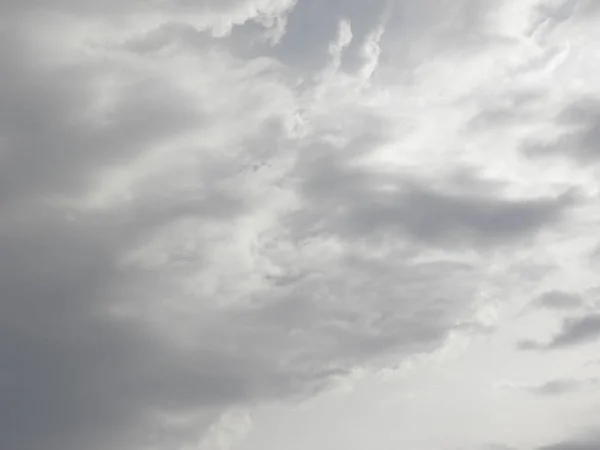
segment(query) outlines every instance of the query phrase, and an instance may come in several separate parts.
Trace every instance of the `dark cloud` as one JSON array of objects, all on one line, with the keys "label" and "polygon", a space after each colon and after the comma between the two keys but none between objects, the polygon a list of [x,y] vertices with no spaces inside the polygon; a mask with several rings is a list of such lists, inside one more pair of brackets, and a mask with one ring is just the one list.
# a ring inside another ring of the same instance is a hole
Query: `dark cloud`
[{"label": "dark cloud", "polygon": [[521,391],[540,397],[552,397],[579,392],[591,386],[595,387],[598,383],[598,379],[592,378],[583,379],[573,378],[561,378],[550,380],[541,384],[515,383],[510,382],[500,386],[506,389]]},{"label": "dark cloud", "polygon": [[580,8],[579,11],[582,18],[594,18],[598,14],[600,14],[600,4],[593,0],[580,0],[579,3]]},{"label": "dark cloud", "polygon": [[578,294],[557,290],[552,290],[544,293],[538,298],[537,302],[541,306],[545,308],[562,310],[565,309],[576,309],[583,306],[583,299]]},{"label": "dark cloud", "polygon": [[[365,63],[362,49],[368,36],[382,25],[385,29],[380,42],[383,61],[394,61],[402,71],[408,73],[431,58],[449,51],[464,52],[468,49],[480,48],[494,39],[489,33],[487,25],[489,16],[496,8],[495,2],[478,0],[462,0],[449,3],[439,0],[425,0],[417,2],[406,0],[374,0],[367,2],[360,0],[339,0],[324,2],[317,0],[300,0],[289,15],[285,34],[279,43],[272,48],[265,46],[255,46],[251,54],[259,53],[271,56],[291,67],[313,73],[323,68],[329,60],[328,48],[330,42],[335,40],[340,20],[348,20],[351,26],[353,38],[341,57],[341,70],[354,72]],[[247,43],[256,26],[251,22],[233,31],[233,38],[237,43],[241,39]]]},{"label": "dark cloud", "polygon": [[226,14],[236,10],[258,9],[259,11],[268,10],[268,7],[276,4],[285,5],[291,3],[286,0],[278,2],[264,2],[253,0],[201,0],[193,2],[186,0],[177,0],[166,4],[162,2],[142,2],[135,0],[124,1],[112,0],[101,2],[94,0],[53,0],[49,1],[35,0],[27,0],[21,1],[9,0],[0,4],[0,9],[5,15],[14,14],[64,13],[71,14],[78,14],[84,16],[97,16],[101,18],[114,18],[116,14],[156,13],[160,14],[185,13],[199,13]]},{"label": "dark cloud", "polygon": [[523,340],[519,340],[516,347],[522,350],[540,350],[544,348],[544,344],[541,343],[533,340],[527,339],[521,339]]},{"label": "dark cloud", "polygon": [[600,10],[598,3],[593,0],[562,0],[558,2],[552,2],[546,1],[539,4],[537,9],[541,19],[549,19],[556,23],[560,23],[570,19],[581,20],[589,19],[599,12]]},{"label": "dark cloud", "polygon": [[466,123],[466,131],[485,132],[491,129],[509,127],[516,127],[521,126],[536,115],[535,107],[539,105],[540,100],[543,100],[544,96],[542,91],[533,89],[527,90],[522,89],[511,92],[503,92],[501,98],[494,99],[485,101],[481,106],[481,109]]},{"label": "dark cloud", "polygon": [[[3,226],[0,242],[0,283],[2,287],[0,357],[2,361],[0,424],[1,446],[17,450],[92,448],[102,450],[130,442],[146,442],[151,431],[164,427],[167,436],[174,431],[164,424],[153,422],[153,414],[204,414],[206,422],[226,408],[258,401],[278,400],[318,392],[356,365],[386,360],[408,352],[429,351],[443,341],[460,311],[452,301],[461,294],[450,290],[457,280],[472,278],[471,268],[404,263],[392,265],[386,259],[373,261],[350,258],[335,270],[312,274],[270,290],[260,304],[214,312],[207,309],[198,316],[188,317],[196,337],[193,344],[181,348],[157,331],[146,317],[144,304],[157,302],[163,294],[184,297],[185,293],[164,289],[168,271],[150,270],[123,271],[115,262],[127,242],[119,233],[132,231],[108,218],[80,216],[75,223],[54,211],[51,217],[29,217],[23,222]],[[120,318],[110,313],[111,308],[135,303],[134,314]],[[377,263],[388,271],[377,275]],[[192,302],[206,302],[210,299],[190,298]],[[443,293],[449,300],[435,298]]]},{"label": "dark cloud", "polygon": [[[118,73],[119,69],[109,64],[102,69],[84,64],[49,67],[36,63],[33,51],[18,35],[4,41],[0,48],[0,58],[5,68],[0,90],[0,133],[5,144],[0,169],[0,204],[9,201],[16,202],[36,195],[66,194],[70,191],[86,188],[103,169],[130,162],[143,152],[156,148],[173,136],[203,126],[202,114],[189,104],[184,93],[160,79],[124,72]],[[103,78],[108,80],[119,75],[127,80],[114,105],[100,117],[92,112],[100,94],[94,84]]]},{"label": "dark cloud", "polygon": [[267,375],[255,373],[257,361],[242,362],[243,355],[230,357],[209,347],[182,353],[160,338],[139,320],[117,320],[106,309],[119,302],[119,286],[126,281],[115,265],[114,257],[117,252],[107,240],[106,224],[73,224],[62,219],[44,220],[38,217],[35,225],[28,221],[17,228],[4,226],[0,240],[1,258],[0,283],[2,287],[0,356],[2,361],[1,408],[0,432],[3,447],[15,449],[108,448],[113,440],[118,443],[132,432],[139,433],[145,415],[172,410],[180,412],[192,411],[200,407],[210,414],[214,407],[241,400],[259,393],[252,384]]},{"label": "dark cloud", "polygon": [[556,118],[556,126],[562,132],[554,142],[535,142],[527,144],[524,149],[524,153],[529,157],[556,156],[570,158],[579,163],[585,164],[596,161],[600,156],[598,145],[600,138],[600,100],[593,98],[586,98],[568,105]]},{"label": "dark cloud", "polygon": [[564,0],[557,2],[540,2],[537,8],[538,12],[543,18],[558,22],[562,22],[571,18],[580,2],[579,0]]},{"label": "dark cloud", "polygon": [[[204,116],[189,103],[187,93],[162,78],[128,70],[110,61],[55,66],[42,64],[24,32],[5,28],[0,51],[3,73],[0,89],[0,131],[2,138],[0,174],[0,405],[0,447],[15,450],[67,450],[85,448],[93,450],[143,446],[154,432],[162,429],[167,436],[176,431],[156,418],[162,415],[200,415],[202,421],[192,423],[196,440],[222,411],[242,403],[307,394],[323,388],[333,377],[345,372],[366,353],[396,347],[398,342],[383,332],[368,336],[352,331],[344,341],[348,360],[338,359],[335,346],[320,359],[305,358],[302,362],[285,364],[294,352],[311,348],[311,342],[286,341],[287,329],[257,313],[224,312],[208,318],[208,312],[193,321],[201,342],[182,350],[150,324],[145,312],[175,296],[181,301],[184,294],[168,287],[175,263],[162,271],[123,267],[120,262],[129,251],[156,238],[155,233],[185,218],[228,224],[242,212],[247,195],[240,199],[235,189],[224,189],[225,182],[239,182],[239,163],[207,155],[197,173],[208,187],[185,193],[162,183],[134,193],[131,202],[102,214],[62,205],[61,198],[73,199],[86,194],[105,170],[131,161],[191,130],[201,131]],[[97,114],[94,108],[105,92],[96,92],[96,82],[104,77],[126,81],[106,115]],[[110,311],[134,303],[135,314],[119,318]],[[436,328],[422,340],[442,339],[444,328]],[[208,237],[200,237],[198,247],[204,250],[214,245]],[[189,264],[202,271],[204,260],[193,256]],[[324,329],[322,339],[339,342]],[[413,340],[409,331],[403,330],[398,337]]]},{"label": "dark cloud", "polygon": [[556,27],[566,24],[578,26],[587,21],[595,19],[600,11],[598,4],[595,0],[561,0],[559,1],[542,1],[538,2],[534,9],[535,13],[532,19],[529,34],[532,35],[539,32],[543,34],[550,32]]},{"label": "dark cloud", "polygon": [[539,350],[562,349],[593,342],[600,339],[600,315],[596,314],[592,314],[581,317],[575,318],[568,318],[563,321],[561,330],[547,344],[529,340],[524,340],[519,342],[519,348],[526,350]]},{"label": "dark cloud", "polygon": [[545,446],[539,447],[538,450],[597,450],[600,446],[600,434],[592,433],[587,436],[572,439]]},{"label": "dark cloud", "polygon": [[[497,37],[490,33],[488,25],[490,16],[498,8],[498,3],[486,0],[482,1],[462,0],[451,3],[447,3],[442,0],[430,0],[419,2],[405,1],[393,2],[393,14],[389,22],[390,26],[384,41],[384,48],[389,48],[390,52],[386,57],[398,63],[403,63],[401,67],[409,67],[418,66],[432,58],[452,52],[463,54],[479,50],[495,42]],[[389,47],[385,46],[389,41]]]},{"label": "dark cloud", "polygon": [[[358,366],[376,367],[440,347],[451,332],[477,329],[466,317],[487,268],[454,260],[451,253],[439,260],[421,260],[422,252],[434,248],[479,250],[519,244],[560,222],[577,198],[569,193],[554,197],[510,198],[475,177],[449,178],[435,183],[421,176],[371,170],[357,160],[387,139],[386,124],[367,114],[342,114],[326,132],[342,123],[357,135],[344,149],[322,144],[319,138],[289,142],[277,111],[267,111],[254,122],[253,114],[277,94],[275,82],[261,91],[249,82],[237,90],[218,77],[234,72],[240,82],[262,73],[256,65],[247,72],[226,68],[205,85],[188,74],[176,80],[157,69],[155,57],[167,48],[174,56],[158,62],[168,69],[183,47],[212,71],[212,62],[204,59],[208,39],[202,28],[192,29],[170,15],[221,14],[225,22],[242,22],[274,2],[252,4],[252,0],[152,2],[116,1],[25,0],[1,3],[0,66],[0,448],[12,450],[142,449],[150,445],[178,448],[185,442],[198,441],[221,414],[233,408],[309,396],[326,389]],[[326,49],[341,17],[352,20],[355,39],[342,66],[351,71],[364,37],[380,24],[385,2],[321,2],[302,0],[290,18],[288,35],[268,55],[310,70],[324,62],[315,56]],[[468,42],[477,45],[493,2],[468,0],[452,3],[430,0],[423,2],[398,2],[389,19],[393,38],[400,41],[400,58],[416,59],[411,38],[426,37],[424,47],[441,42],[455,49]],[[65,12],[65,17],[116,24],[136,16],[141,10],[166,16],[135,37],[83,42],[72,55],[47,55],[43,42],[53,40],[35,25]],[[121,198],[97,207],[85,201],[111,170],[128,168],[152,154],[160,161],[125,181]],[[593,324],[583,321],[566,324],[556,346],[570,345],[594,337]],[[175,164],[176,155],[152,153],[159,148],[177,146],[193,133],[184,170]],[[265,180],[269,165],[277,163],[283,148],[297,163]],[[276,76],[287,101],[297,93],[286,91],[285,68]],[[236,102],[236,110],[221,115],[220,105]],[[246,35],[238,28],[224,46]],[[184,426],[168,418],[191,418]],[[226,16],[245,7],[238,17]],[[226,66],[235,56],[225,53]]]},{"label": "dark cloud", "polygon": [[[318,70],[325,66],[330,57],[328,53],[328,44],[336,39],[339,20],[347,20],[351,23],[353,40],[344,55],[343,67],[351,69],[360,61],[360,47],[368,34],[379,25],[382,14],[386,8],[386,0],[376,0],[368,3],[352,0],[339,0],[325,3],[318,0],[304,0],[299,2],[288,17],[288,24],[286,33],[279,45],[272,50],[273,56],[284,63],[304,69]],[[307,27],[312,31],[306,34]]]},{"label": "dark cloud", "polygon": [[540,450],[597,450],[600,446],[600,440],[596,441],[585,442],[571,441],[567,441],[547,446],[541,447],[540,446]]},{"label": "dark cloud", "polygon": [[[471,294],[469,281],[477,277],[477,268],[456,264],[417,263],[415,252],[398,261],[393,255],[365,256],[353,245],[327,262],[282,269],[276,278],[266,278],[260,294],[242,292],[244,305],[217,308],[213,295],[185,292],[180,280],[212,270],[209,255],[219,253],[228,245],[196,230],[210,225],[235,235],[235,221],[257,210],[248,187],[260,181],[260,171],[247,169],[265,163],[252,160],[252,150],[275,138],[272,127],[262,130],[268,138],[245,141],[249,162],[206,152],[194,173],[202,182],[181,189],[172,179],[152,178],[128,191],[128,200],[97,210],[76,206],[76,200],[90,192],[107,169],[135,161],[155,148],[193,130],[199,132],[210,119],[186,100],[186,91],[162,78],[127,70],[103,60],[97,65],[46,65],[37,61],[33,46],[18,33],[12,47],[3,44],[0,56],[5,70],[0,92],[0,129],[3,139],[0,172],[0,447],[15,450],[53,450],[142,448],[154,439],[198,439],[221,413],[236,406],[308,396],[324,389],[358,365],[380,364],[408,354],[430,351],[442,344],[463,314]],[[178,224],[186,220],[195,224],[191,252],[164,245],[159,264],[123,263],[131,253],[159,241],[170,231],[178,238]],[[101,94],[94,90],[94,82],[106,75],[127,81],[105,116],[94,109]],[[168,415],[198,417],[189,427],[178,427],[160,418]],[[171,303],[193,305],[194,313],[181,316],[171,311]],[[291,254],[300,261],[305,242],[291,242]],[[189,333],[189,339],[179,339],[179,333]]]},{"label": "dark cloud", "polygon": [[553,338],[549,346],[552,348],[561,348],[590,342],[600,338],[600,315],[595,314],[573,319],[567,319],[563,324],[561,332]]},{"label": "dark cloud", "polygon": [[546,396],[552,396],[565,394],[577,391],[590,383],[594,383],[594,380],[581,381],[572,379],[561,379],[550,381],[538,386],[529,389],[530,392],[537,395]]},{"label": "dark cloud", "polygon": [[[334,232],[342,234],[346,238],[367,238],[371,236],[400,235],[431,245],[447,247],[468,246],[490,246],[506,244],[535,236],[539,231],[560,221],[564,214],[575,201],[575,197],[569,193],[556,197],[525,199],[507,199],[498,194],[465,192],[453,186],[432,186],[426,181],[402,174],[373,172],[352,164],[352,155],[373,144],[360,137],[345,150],[344,159],[327,156],[305,161],[299,167],[304,179],[303,188],[306,206],[300,220],[315,224],[314,232]],[[329,155],[334,153],[323,151]]]}]

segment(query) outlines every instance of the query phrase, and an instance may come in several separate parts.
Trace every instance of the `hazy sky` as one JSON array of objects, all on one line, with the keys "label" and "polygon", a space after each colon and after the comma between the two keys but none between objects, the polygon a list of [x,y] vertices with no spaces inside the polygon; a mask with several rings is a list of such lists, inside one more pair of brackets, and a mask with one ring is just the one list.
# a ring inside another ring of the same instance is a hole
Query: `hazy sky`
[{"label": "hazy sky", "polygon": [[587,0],[0,0],[0,446],[1,450],[594,450],[600,449],[600,136],[600,1]]}]

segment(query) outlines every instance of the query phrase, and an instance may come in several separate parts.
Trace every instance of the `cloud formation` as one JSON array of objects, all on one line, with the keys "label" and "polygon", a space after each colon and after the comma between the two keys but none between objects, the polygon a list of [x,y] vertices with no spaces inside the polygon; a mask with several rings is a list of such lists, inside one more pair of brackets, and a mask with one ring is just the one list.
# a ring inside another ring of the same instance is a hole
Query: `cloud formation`
[{"label": "cloud formation", "polygon": [[591,343],[600,338],[600,316],[597,314],[590,314],[579,317],[570,317],[563,320],[561,330],[551,338],[549,342],[545,343],[541,343],[529,340],[523,340],[518,345],[523,349],[547,349],[547,350],[568,348],[573,346]]},{"label": "cloud formation", "polygon": [[600,136],[600,100],[593,98],[584,98],[565,107],[556,118],[555,125],[561,132],[554,142],[531,144],[525,149],[525,153],[530,156],[563,156],[584,164],[596,161],[600,155],[597,147],[597,143]]},{"label": "cloud formation", "polygon": [[[541,291],[551,267],[568,277],[562,260],[580,262],[581,240],[594,233],[594,180],[574,177],[581,166],[542,173],[521,149],[545,136],[544,152],[556,153],[568,147],[575,161],[593,164],[598,121],[596,98],[588,92],[551,99],[552,73],[568,55],[553,43],[552,29],[597,12],[590,2],[543,8],[539,2],[445,1],[278,0],[124,1],[11,1],[0,4],[0,448],[13,450],[232,449],[253,428],[253,411],[266,405],[294,405],[328,391],[357,373],[374,373],[410,361],[448,359],[462,338],[467,345],[483,329],[491,342],[504,322],[503,306]],[[568,319],[545,348],[569,348],[600,338],[600,320],[595,314]],[[559,291],[548,291],[539,301],[551,310],[567,309],[579,299]],[[542,395],[570,391],[568,381],[554,381],[538,388]],[[520,40],[535,24],[537,44],[523,47]],[[560,136],[543,134],[548,123],[561,129]]]},{"label": "cloud formation", "polygon": [[537,384],[535,383],[525,383],[507,382],[499,384],[500,388],[527,392],[534,395],[544,397],[550,397],[573,393],[575,393],[589,386],[594,386],[598,383],[598,379],[585,379],[564,378],[560,379],[555,379],[545,382]]},{"label": "cloud formation", "polygon": [[540,450],[592,450],[598,448],[598,445],[600,445],[600,439],[597,434],[592,434],[586,437],[576,438],[562,441],[555,444],[540,447]]},{"label": "cloud formation", "polygon": [[546,292],[539,297],[538,301],[541,306],[545,308],[556,309],[566,309],[564,310],[575,309],[581,307],[583,303],[582,298],[577,294],[556,290]]}]

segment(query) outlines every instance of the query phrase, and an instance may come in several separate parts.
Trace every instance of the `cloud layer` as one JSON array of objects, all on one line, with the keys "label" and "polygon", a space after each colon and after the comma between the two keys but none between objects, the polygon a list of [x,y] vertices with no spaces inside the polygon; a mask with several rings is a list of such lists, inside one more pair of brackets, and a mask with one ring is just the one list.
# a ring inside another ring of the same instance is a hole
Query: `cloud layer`
[{"label": "cloud layer", "polygon": [[[565,292],[557,279],[571,279],[576,291],[593,288],[594,272],[588,257],[597,240],[597,148],[600,90],[585,70],[599,58],[585,60],[599,12],[592,2],[393,1],[389,2],[288,0],[110,1],[3,1],[0,15],[0,447],[13,450],[230,449],[252,426],[251,411],[263,405],[292,405],[326,392],[361,373],[396,367],[402,362],[445,357],[458,335],[467,340],[493,335],[504,323],[501,310],[537,296],[545,310],[573,312],[545,345],[541,336],[529,336],[524,347],[569,349],[600,338],[598,312]],[[539,394],[569,393],[570,383],[552,382],[537,388]],[[548,449],[593,448],[566,443]]]}]

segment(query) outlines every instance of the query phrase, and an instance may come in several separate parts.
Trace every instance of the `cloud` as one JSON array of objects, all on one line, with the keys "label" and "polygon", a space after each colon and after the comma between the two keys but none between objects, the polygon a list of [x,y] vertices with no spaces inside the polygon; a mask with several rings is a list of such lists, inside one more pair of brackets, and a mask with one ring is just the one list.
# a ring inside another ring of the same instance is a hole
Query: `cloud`
[{"label": "cloud", "polygon": [[[299,146],[286,133],[296,112],[295,95],[283,69],[271,60],[243,62],[229,53],[202,44],[179,39],[181,28],[160,28],[164,45],[138,46],[157,31],[133,32],[118,46],[113,37],[91,27],[77,44],[64,44],[75,25],[66,17],[63,31],[45,20],[36,28],[8,28],[0,56],[6,69],[0,89],[2,146],[0,176],[0,279],[2,288],[0,357],[2,361],[0,426],[1,446],[16,450],[175,447],[194,441],[225,448],[231,435],[250,426],[244,419],[229,432],[227,413],[256,403],[304,398],[327,388],[359,366],[378,367],[407,355],[430,352],[440,346],[466,313],[479,269],[462,264],[418,261],[418,251],[397,245],[377,255],[347,241],[359,230],[364,197],[345,221],[331,224],[338,237],[322,233],[298,240],[309,229],[299,220],[309,208],[306,193],[289,188],[289,179],[301,178],[305,186],[315,178],[303,169],[296,152],[281,156],[279,148]],[[533,229],[561,214],[562,207],[551,200],[529,219],[526,211],[500,202],[500,218],[516,214],[517,228]],[[55,9],[76,12],[84,22],[102,12],[63,2]],[[488,224],[471,211],[473,227],[485,235]],[[374,229],[393,227],[393,219],[380,218]],[[55,40],[43,41],[38,33],[54,28]],[[409,191],[403,210],[413,208]],[[25,4],[13,7],[29,14]],[[408,236],[418,235],[407,224]],[[48,53],[54,45],[63,53]]]},{"label": "cloud", "polygon": [[507,382],[499,384],[500,388],[527,392],[536,396],[549,397],[577,392],[583,389],[587,386],[594,386],[598,383],[598,379],[585,379],[583,380],[571,378],[562,378],[560,379],[554,379],[540,384],[532,383]]},{"label": "cloud", "polygon": [[[544,228],[558,222],[575,200],[569,193],[553,198],[509,199],[498,195],[474,194],[443,186],[437,187],[429,185],[425,180],[415,180],[401,174],[375,172],[351,166],[352,162],[317,157],[313,160],[307,159],[299,169],[306,174],[303,190],[306,200],[306,212],[310,211],[311,223],[320,224],[323,232],[339,231],[345,236],[366,238],[373,235],[400,234],[431,245],[448,246],[491,246],[531,237]],[[369,139],[356,139],[349,148],[356,146],[356,152],[364,151],[359,145],[369,145]]]},{"label": "cloud", "polygon": [[596,161],[600,155],[596,146],[600,133],[600,100],[587,97],[569,105],[561,111],[556,120],[555,125],[561,131],[557,140],[547,143],[530,143],[524,150],[525,154],[532,157],[547,156],[558,156],[570,158],[579,163],[584,164]]},{"label": "cloud", "polygon": [[568,319],[564,322],[561,332],[553,338],[550,346],[554,348],[568,347],[569,346],[590,342],[600,337],[600,315],[589,315],[580,318]]},{"label": "cloud", "polygon": [[580,307],[584,304],[582,298],[577,294],[556,290],[551,291],[547,291],[538,298],[538,303],[545,308],[561,310],[575,309]]},{"label": "cloud", "polygon": [[[281,257],[291,261],[290,268],[274,275],[273,286],[253,294],[246,275],[233,286],[216,285],[205,293],[173,288],[172,283],[185,285],[190,272],[203,272],[204,261],[190,255],[182,261],[176,246],[162,258],[172,259],[168,266],[145,257],[146,267],[119,269],[118,256],[131,230],[112,217],[82,214],[71,220],[54,211],[49,217],[28,217],[25,223],[4,224],[0,247],[3,256],[0,268],[3,297],[0,353],[4,362],[1,389],[3,400],[1,427],[3,444],[13,449],[103,447],[146,444],[149,434],[163,429],[164,439],[191,438],[190,429],[201,435],[222,411],[257,401],[279,400],[316,393],[359,364],[388,360],[405,353],[426,352],[441,344],[460,313],[453,301],[465,290],[456,288],[455,281],[473,276],[468,268],[400,262],[389,259],[329,255],[327,247],[318,243],[282,252]],[[236,297],[236,288],[248,291],[255,305],[217,305],[221,297]],[[210,251],[227,251],[226,243],[212,244],[203,239],[197,242],[210,262]],[[163,418],[170,415],[190,417],[187,428]],[[215,269],[219,260],[211,261],[215,276],[230,278],[227,268]],[[295,276],[293,258],[308,265]],[[316,259],[326,256],[328,262],[308,269]],[[436,294],[445,292],[449,301],[438,301]],[[363,307],[368,297],[370,306],[368,312]],[[386,270],[378,276],[376,267]],[[207,274],[204,283],[212,282]]]},{"label": "cloud", "polygon": [[539,447],[539,450],[592,450],[597,449],[600,444],[600,435],[591,433],[587,436],[568,440],[545,446]]},{"label": "cloud", "polygon": [[98,18],[109,22],[117,17],[131,25],[141,22],[145,22],[144,28],[158,24],[173,22],[192,25],[197,30],[209,32],[212,36],[220,38],[230,35],[234,28],[250,22],[257,23],[267,30],[274,43],[284,34],[287,14],[296,5],[296,0],[226,0],[222,1],[204,0],[197,2],[182,0],[171,2],[159,1],[143,4],[134,1],[122,2],[111,0],[101,3],[89,0],[82,1],[58,0],[48,4],[37,0],[29,0],[18,2],[11,0],[3,3],[0,9],[4,17],[20,19],[24,16],[48,15],[75,15],[82,20]]},{"label": "cloud", "polygon": [[[272,49],[272,53],[279,60],[293,67],[312,72],[318,72],[328,62],[329,44],[334,42],[339,31],[340,19],[351,24],[353,39],[347,45],[344,54],[339,63],[342,68],[353,71],[362,64],[361,45],[369,39],[374,30],[381,25],[381,17],[384,13],[389,3],[385,0],[376,0],[368,4],[358,1],[345,1],[335,5],[326,5],[314,0],[304,0],[297,3],[288,18],[287,30],[277,47]],[[311,34],[306,33],[306,26],[311,26]]]},{"label": "cloud", "polygon": [[564,319],[561,330],[547,343],[543,343],[527,340],[519,341],[519,347],[526,350],[541,349],[547,350],[554,349],[564,349],[593,342],[600,337],[600,316],[596,314],[590,314],[580,317]]},{"label": "cloud", "polygon": [[[53,208],[46,214],[27,214],[21,219],[4,217],[0,247],[3,256],[0,268],[3,297],[0,353],[4,362],[1,387],[3,402],[1,426],[3,444],[14,449],[98,447],[146,445],[149,434],[161,432],[162,439],[191,438],[190,429],[201,435],[222,411],[256,401],[279,400],[316,393],[359,364],[388,360],[404,353],[425,352],[441,344],[461,313],[453,301],[469,288],[456,288],[456,280],[472,277],[470,268],[418,263],[406,258],[401,263],[387,256],[375,258],[327,247],[327,242],[304,243],[302,247],[273,248],[264,247],[251,257],[267,259],[276,269],[267,285],[259,279],[257,288],[244,272],[242,260],[229,271],[214,252],[229,252],[227,242],[210,242],[210,235],[192,240],[197,249],[180,248],[177,242],[165,242],[154,251],[135,242],[142,237],[160,245],[161,237],[147,231],[149,215],[129,218],[105,213],[75,213]],[[181,220],[176,210],[164,210],[159,229],[174,227]],[[212,212],[211,219],[222,227],[240,211],[232,210],[221,219]],[[202,212],[183,207],[184,214],[196,217],[195,227],[203,226]],[[164,417],[186,416],[185,426]],[[178,227],[180,240],[188,239],[186,227]],[[240,294],[244,303],[227,305]],[[243,258],[245,247],[229,256]],[[451,297],[446,301],[437,300],[441,291]],[[368,313],[364,309],[365,298],[371,299]],[[235,275],[242,278],[227,287]],[[284,242],[272,242],[277,246],[290,246]]]},{"label": "cloud", "polygon": [[[356,372],[396,366],[406,358],[433,354],[461,333],[465,340],[500,321],[501,294],[491,301],[486,294],[522,274],[515,264],[537,262],[538,243],[572,223],[574,208],[587,201],[571,187],[537,179],[520,182],[479,162],[469,151],[480,146],[464,130],[472,111],[458,100],[482,75],[456,76],[456,66],[499,38],[489,27],[497,11],[496,2],[388,2],[288,0],[112,1],[4,1],[0,6],[0,357],[0,447],[15,450],[231,448],[253,427],[252,410],[259,405],[294,403],[330,389]],[[567,322],[550,346],[568,346],[596,338],[594,316]],[[575,120],[593,123],[593,107],[582,106]],[[543,300],[554,308],[567,304],[557,296]],[[488,128],[494,119],[479,120]]]},{"label": "cloud", "polygon": [[488,100],[474,116],[468,121],[468,129],[475,131],[488,131],[492,128],[498,128],[517,127],[523,124],[527,120],[533,120],[538,112],[536,107],[543,98],[541,92],[533,88],[525,89],[522,88],[512,92],[505,92],[501,99]]},{"label": "cloud", "polygon": [[554,395],[558,395],[567,393],[572,392],[578,389],[578,383],[572,380],[553,380],[538,386],[537,386],[532,389],[532,393],[540,395],[550,396]]}]

